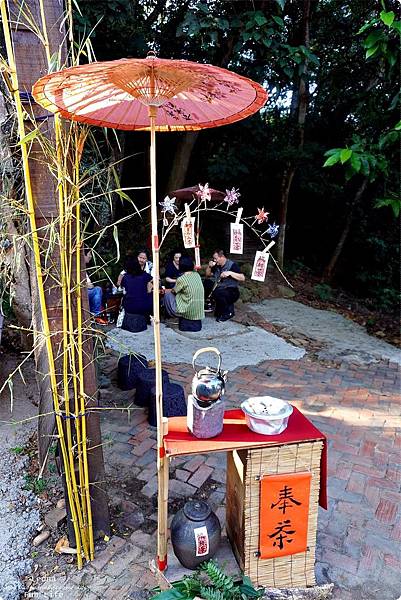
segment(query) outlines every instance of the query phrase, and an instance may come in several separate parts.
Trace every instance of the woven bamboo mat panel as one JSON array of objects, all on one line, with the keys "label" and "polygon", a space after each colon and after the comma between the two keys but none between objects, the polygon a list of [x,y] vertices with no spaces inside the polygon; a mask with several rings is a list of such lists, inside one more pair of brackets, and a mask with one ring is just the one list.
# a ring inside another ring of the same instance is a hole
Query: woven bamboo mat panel
[{"label": "woven bamboo mat panel", "polygon": [[[244,520],[244,573],[250,577],[254,585],[283,588],[290,587],[307,587],[315,584],[315,574],[314,570],[319,491],[320,481],[320,461],[323,444],[321,440],[259,449],[249,450],[247,458],[245,479]],[[268,474],[291,473],[310,470],[312,474],[309,511],[307,544],[308,548],[306,552],[272,559],[258,559],[259,542],[260,482],[258,478]]]}]

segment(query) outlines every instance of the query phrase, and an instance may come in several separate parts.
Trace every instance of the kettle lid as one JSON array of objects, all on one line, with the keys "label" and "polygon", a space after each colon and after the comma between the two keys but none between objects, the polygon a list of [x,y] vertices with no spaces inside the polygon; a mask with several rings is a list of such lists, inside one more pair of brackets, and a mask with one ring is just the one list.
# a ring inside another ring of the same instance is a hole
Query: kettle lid
[{"label": "kettle lid", "polygon": [[185,503],[184,508],[183,506],[183,511],[186,517],[191,520],[198,521],[202,521],[207,519],[211,512],[211,508],[206,502],[199,500],[193,500]]}]

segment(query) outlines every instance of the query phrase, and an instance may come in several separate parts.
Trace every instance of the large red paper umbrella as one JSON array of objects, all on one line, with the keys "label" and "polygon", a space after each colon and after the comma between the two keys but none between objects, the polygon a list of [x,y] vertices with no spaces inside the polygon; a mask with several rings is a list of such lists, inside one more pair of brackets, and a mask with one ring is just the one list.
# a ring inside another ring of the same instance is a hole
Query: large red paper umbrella
[{"label": "large red paper umbrella", "polygon": [[163,413],[162,406],[160,325],[158,292],[159,286],[159,244],[157,226],[155,131],[186,131],[210,128],[236,122],[258,111],[266,103],[267,95],[262,86],[246,78],[224,69],[209,65],[181,60],[170,60],[149,56],[145,59],[124,59],[107,62],[100,62],[68,68],[48,75],[38,80],[33,87],[33,95],[36,101],[48,110],[68,119],[104,127],[128,130],[149,130],[151,134],[151,202],[152,244],[154,268],[154,330],[156,374],[156,400],[158,431],[158,566],[163,570],[167,563],[167,509],[168,461],[165,456],[162,425]]}]

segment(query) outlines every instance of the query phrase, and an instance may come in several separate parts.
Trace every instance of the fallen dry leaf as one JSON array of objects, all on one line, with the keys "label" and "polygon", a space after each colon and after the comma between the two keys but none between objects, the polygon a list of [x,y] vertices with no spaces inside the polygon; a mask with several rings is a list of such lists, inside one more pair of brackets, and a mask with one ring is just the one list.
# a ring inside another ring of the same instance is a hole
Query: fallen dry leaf
[{"label": "fallen dry leaf", "polygon": [[65,551],[69,548],[69,542],[66,536],[61,537],[56,544],[55,548],[55,552],[60,553],[70,553]]}]

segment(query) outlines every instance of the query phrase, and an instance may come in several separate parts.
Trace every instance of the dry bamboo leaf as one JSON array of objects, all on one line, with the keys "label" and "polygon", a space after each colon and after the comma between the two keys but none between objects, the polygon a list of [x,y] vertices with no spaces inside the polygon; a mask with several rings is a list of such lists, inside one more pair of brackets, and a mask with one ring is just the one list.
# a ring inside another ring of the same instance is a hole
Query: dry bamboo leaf
[{"label": "dry bamboo leaf", "polygon": [[65,548],[69,548],[69,542],[66,536],[64,536],[60,538],[56,544],[55,548],[55,552],[60,553],[62,553],[62,549]]}]

